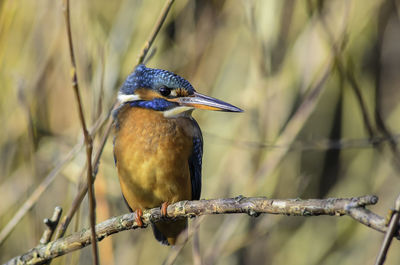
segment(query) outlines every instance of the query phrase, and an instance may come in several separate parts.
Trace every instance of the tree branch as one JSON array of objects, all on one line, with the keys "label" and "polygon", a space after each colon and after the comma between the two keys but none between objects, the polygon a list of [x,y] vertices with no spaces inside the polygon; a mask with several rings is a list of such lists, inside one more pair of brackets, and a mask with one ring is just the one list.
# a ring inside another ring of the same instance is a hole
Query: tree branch
[{"label": "tree branch", "polygon": [[[260,214],[276,214],[294,216],[316,216],[323,215],[338,216],[349,215],[359,222],[378,231],[383,232],[387,231],[384,218],[364,209],[365,206],[376,204],[378,200],[377,196],[368,195],[363,197],[345,198],[315,199],[306,200],[296,199],[285,199],[279,200],[262,197],[247,197],[239,196],[234,198],[192,201],[182,201],[168,206],[167,212],[168,218],[172,219],[194,217],[203,215],[220,214],[245,213],[254,217]],[[85,229],[67,237],[42,245],[37,246],[21,256],[18,256],[5,263],[6,265],[21,264],[40,264],[59,256],[83,248],[90,244],[90,229]],[[126,230],[139,228],[135,220],[135,213],[131,213],[111,218],[96,225],[96,237],[98,241],[112,234]],[[151,223],[157,222],[165,219],[161,216],[160,207],[144,211],[142,220],[145,227]],[[397,230],[394,235],[400,235]]]}]

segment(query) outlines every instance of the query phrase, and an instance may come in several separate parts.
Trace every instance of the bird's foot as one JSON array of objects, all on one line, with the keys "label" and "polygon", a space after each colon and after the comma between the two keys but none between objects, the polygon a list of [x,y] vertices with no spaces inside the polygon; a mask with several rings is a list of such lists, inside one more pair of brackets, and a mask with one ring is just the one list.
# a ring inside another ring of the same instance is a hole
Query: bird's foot
[{"label": "bird's foot", "polygon": [[168,217],[167,214],[167,208],[169,204],[167,203],[169,202],[163,202],[161,208],[161,216],[162,218],[166,218]]},{"label": "bird's foot", "polygon": [[144,227],[144,225],[142,219],[143,213],[141,209],[137,209],[136,212],[135,220],[139,228],[140,227]]}]

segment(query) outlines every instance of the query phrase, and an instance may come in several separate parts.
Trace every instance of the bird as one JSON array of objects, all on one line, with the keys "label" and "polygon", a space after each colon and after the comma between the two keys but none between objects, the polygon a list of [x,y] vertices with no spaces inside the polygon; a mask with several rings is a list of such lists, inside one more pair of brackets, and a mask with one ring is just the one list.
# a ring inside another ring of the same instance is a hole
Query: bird
[{"label": "bird", "polygon": [[[119,107],[113,112],[114,122],[114,157],[123,197],[131,212],[136,211],[135,220],[139,226],[143,226],[142,218],[143,210],[161,206],[161,214],[166,218],[168,205],[183,200],[199,200],[201,192],[201,179],[203,148],[203,140],[202,133],[198,124],[191,114],[196,109],[231,112],[242,112],[242,109],[217,99],[198,93],[186,79],[172,72],[161,69],[149,68],[140,63],[125,80],[118,93]],[[187,228],[187,220],[164,220],[151,224],[155,238],[164,245],[176,245],[179,234]]]}]

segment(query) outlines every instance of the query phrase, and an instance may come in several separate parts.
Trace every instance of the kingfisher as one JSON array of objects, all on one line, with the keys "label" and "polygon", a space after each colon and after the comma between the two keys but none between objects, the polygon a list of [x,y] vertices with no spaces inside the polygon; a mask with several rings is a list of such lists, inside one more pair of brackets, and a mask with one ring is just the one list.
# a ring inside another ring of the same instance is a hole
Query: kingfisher
[{"label": "kingfisher", "polygon": [[[144,64],[140,64],[135,69],[126,79],[118,94],[119,106],[114,112],[115,135],[114,142],[114,156],[121,188],[124,199],[131,212],[136,211],[135,220],[139,226],[144,226],[141,218],[144,209],[161,207],[161,214],[167,217],[167,205],[183,200],[199,200],[201,192],[201,178],[203,147],[202,133],[198,124],[191,115],[194,109],[201,109],[230,112],[242,112],[242,110],[226,102],[198,93],[187,80],[172,72],[160,69],[147,68]],[[166,219],[152,224],[153,234],[157,240],[166,245],[175,245],[178,236],[187,226],[187,219],[170,221]]]}]

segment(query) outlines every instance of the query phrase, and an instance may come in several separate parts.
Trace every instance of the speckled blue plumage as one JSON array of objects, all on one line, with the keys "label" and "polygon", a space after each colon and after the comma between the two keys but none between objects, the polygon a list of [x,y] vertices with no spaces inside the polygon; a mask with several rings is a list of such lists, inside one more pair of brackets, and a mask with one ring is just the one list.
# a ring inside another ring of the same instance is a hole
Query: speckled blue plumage
[{"label": "speckled blue plumage", "polygon": [[149,68],[142,64],[141,64],[136,67],[134,72],[130,75],[128,77],[123,85],[120,90],[120,93],[127,95],[134,94],[135,90],[141,88],[159,89],[162,86],[173,88],[185,88],[190,95],[195,91],[191,84],[187,80],[172,72],[166,70]]}]

